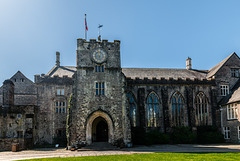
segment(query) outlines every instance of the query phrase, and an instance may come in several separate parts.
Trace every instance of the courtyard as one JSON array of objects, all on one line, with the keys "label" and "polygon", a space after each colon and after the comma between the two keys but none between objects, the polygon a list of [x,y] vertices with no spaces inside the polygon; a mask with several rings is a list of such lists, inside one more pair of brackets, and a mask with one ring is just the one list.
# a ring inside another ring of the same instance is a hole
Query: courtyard
[{"label": "courtyard", "polygon": [[[52,158],[56,157],[60,158],[71,157],[79,157],[92,156],[115,155],[124,155],[137,154],[144,153],[142,154],[155,153],[179,153],[179,157],[183,153],[222,153],[234,153],[238,154],[240,152],[240,145],[228,144],[213,144],[209,145],[187,144],[177,144],[175,145],[164,145],[142,146],[136,146],[132,148],[115,149],[113,150],[109,149],[101,150],[93,150],[81,149],[77,151],[73,151],[65,150],[65,148],[42,148],[30,150],[25,150],[17,152],[5,151],[0,152],[0,161],[15,160],[33,159],[44,158]],[[233,157],[232,160],[236,160]],[[237,156],[234,157],[238,157],[238,155]]]}]

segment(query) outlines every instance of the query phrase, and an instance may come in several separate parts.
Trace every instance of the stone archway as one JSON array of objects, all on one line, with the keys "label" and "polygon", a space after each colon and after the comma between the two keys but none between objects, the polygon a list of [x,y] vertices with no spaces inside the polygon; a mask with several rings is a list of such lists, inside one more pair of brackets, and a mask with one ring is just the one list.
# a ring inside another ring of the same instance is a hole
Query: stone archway
[{"label": "stone archway", "polygon": [[96,111],[89,117],[87,121],[86,134],[86,140],[88,145],[92,143],[94,141],[106,141],[110,143],[113,143],[113,123],[111,119],[108,114],[102,111]]},{"label": "stone archway", "polygon": [[92,127],[92,141],[95,142],[107,142],[108,140],[108,125],[105,119],[101,117],[97,117],[93,122]]}]

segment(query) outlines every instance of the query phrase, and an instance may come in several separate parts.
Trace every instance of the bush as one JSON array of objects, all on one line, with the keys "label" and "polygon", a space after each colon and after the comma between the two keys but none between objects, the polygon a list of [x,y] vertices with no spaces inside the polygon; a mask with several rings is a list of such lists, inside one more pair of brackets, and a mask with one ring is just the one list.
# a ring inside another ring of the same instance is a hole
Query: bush
[{"label": "bush", "polygon": [[225,142],[224,137],[221,133],[216,126],[199,126],[197,129],[197,142],[201,144],[217,143],[221,143]]},{"label": "bush", "polygon": [[191,128],[189,127],[173,127],[173,131],[171,135],[171,139],[174,144],[189,144],[196,143],[197,137],[195,133],[191,131]]},{"label": "bush", "polygon": [[168,144],[170,142],[170,138],[167,134],[161,133],[157,130],[154,130],[147,132],[145,136],[145,143],[146,145],[159,144]]},{"label": "bush", "polygon": [[132,140],[133,144],[137,145],[141,145],[145,144],[145,129],[142,127],[135,127],[133,128],[132,129]]}]

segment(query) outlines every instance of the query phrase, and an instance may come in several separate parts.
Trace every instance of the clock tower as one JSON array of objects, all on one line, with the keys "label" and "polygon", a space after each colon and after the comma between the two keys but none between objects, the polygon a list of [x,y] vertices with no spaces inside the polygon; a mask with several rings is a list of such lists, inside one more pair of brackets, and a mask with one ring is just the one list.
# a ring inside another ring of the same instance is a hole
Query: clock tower
[{"label": "clock tower", "polygon": [[77,70],[74,76],[73,92],[72,99],[72,106],[70,112],[69,126],[70,144],[73,145],[77,143],[86,143],[88,146],[94,142],[107,142],[114,145],[125,144],[125,145],[131,143],[131,129],[129,117],[129,109],[126,96],[126,83],[124,74],[122,72],[120,60],[120,41],[108,42],[107,40],[97,41],[94,39],[87,41],[83,39],[77,39],[77,64],[76,66]]}]

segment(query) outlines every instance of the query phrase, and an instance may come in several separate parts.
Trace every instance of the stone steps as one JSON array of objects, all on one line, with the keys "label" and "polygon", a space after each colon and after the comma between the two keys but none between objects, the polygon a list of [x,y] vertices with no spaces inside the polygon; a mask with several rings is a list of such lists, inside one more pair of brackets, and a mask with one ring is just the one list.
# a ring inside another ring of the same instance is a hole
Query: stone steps
[{"label": "stone steps", "polygon": [[95,151],[108,150],[119,150],[119,148],[110,144],[107,142],[94,142],[90,145],[85,147],[83,147],[80,149],[77,150],[82,151],[89,151],[87,150],[91,151]]}]

